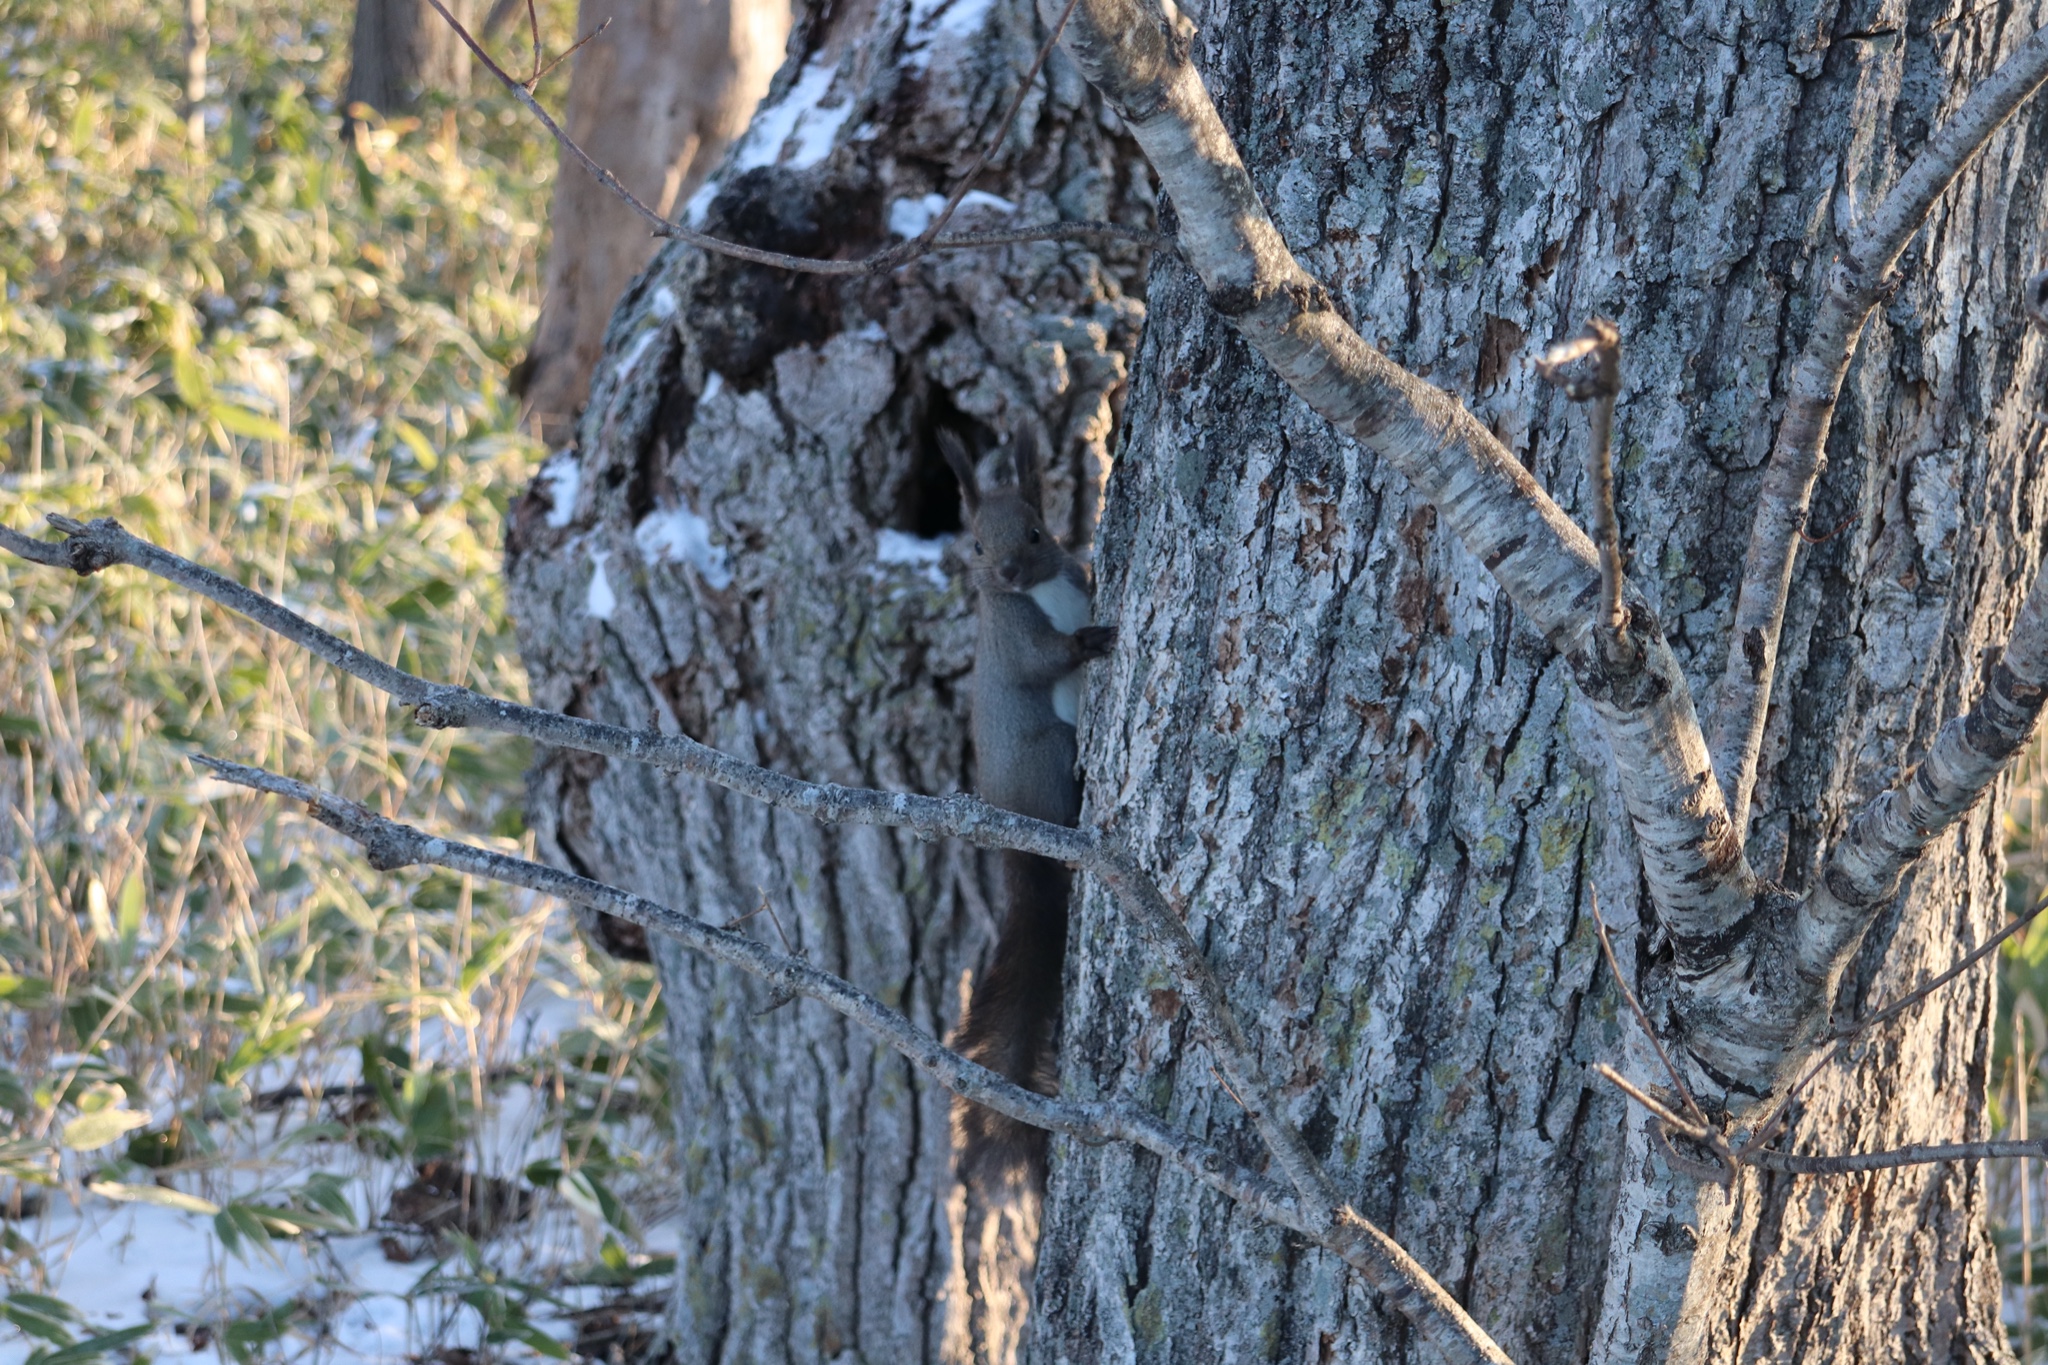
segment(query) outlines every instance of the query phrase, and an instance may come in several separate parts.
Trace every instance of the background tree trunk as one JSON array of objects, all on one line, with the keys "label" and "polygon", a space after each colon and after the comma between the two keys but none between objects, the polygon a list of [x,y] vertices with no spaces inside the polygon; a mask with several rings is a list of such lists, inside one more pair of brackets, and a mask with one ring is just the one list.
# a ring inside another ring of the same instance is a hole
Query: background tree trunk
[{"label": "background tree trunk", "polygon": [[[1660,950],[1600,733],[1567,674],[1476,563],[1369,453],[1334,437],[1232,333],[1177,261],[1161,258],[1104,521],[1098,616],[1123,630],[1087,708],[1090,814],[1136,841],[1216,963],[1300,1123],[1346,1185],[1523,1362],[1624,1361],[1676,1359],[2003,1359],[1996,1273],[1976,1167],[1921,1168],[1865,1178],[1745,1177],[1726,1201],[1670,1177],[1634,1115],[1585,1070],[1600,1059],[1658,1081],[1597,957],[1594,889],[1634,970],[1655,969]],[[1961,90],[2043,20],[2038,5],[1859,4],[1555,7],[1207,0],[1197,57],[1285,235],[1364,333],[1479,411],[1584,523],[1584,416],[1533,381],[1527,358],[1598,312],[1620,319],[1628,352],[1616,437],[1630,563],[1709,703],[1775,405],[1836,231],[1891,181]],[[2016,319],[2018,283],[2041,262],[2047,106],[2037,103],[1996,140],[1909,253],[1903,288],[1868,332],[1832,441],[1814,525],[1841,531],[1804,555],[1756,821],[1759,868],[1804,885],[1822,841],[1976,692],[1985,649],[2001,638],[2039,556],[2041,346]],[[1340,1267],[1127,1148],[1058,1147],[1038,1271],[1037,1361],[1345,1361],[1423,1358],[1403,1324]],[[1105,898],[1091,893],[1077,919],[1061,1072],[1071,1094],[1129,1093],[1256,1160],[1257,1138],[1188,1030],[1171,985]],[[1983,1136],[1992,990],[1984,970],[1873,1040],[1817,1087],[1798,1130],[1801,1151]],[[2001,911],[1995,806],[1938,846],[1850,989],[1881,1003],[1981,942]]]},{"label": "background tree trunk", "polygon": [[[933,439],[942,424],[984,449],[1023,420],[1042,422],[1054,439],[1055,529],[1088,514],[1142,311],[1126,291],[1142,265],[1134,249],[1037,244],[939,257],[869,282],[790,276],[675,247],[664,251],[619,304],[572,452],[551,461],[514,513],[508,574],[536,699],[580,714],[680,730],[751,760],[819,779],[932,793],[971,787],[963,696],[974,630],[959,561],[938,539],[958,527],[958,492]],[[774,1004],[750,979],[681,955],[663,954],[682,1146],[683,1254],[674,1318],[680,1362],[1004,1360],[1012,1356],[1029,1262],[999,1213],[966,1208],[951,1178],[948,1099],[890,1052],[817,1006]],[[833,830],[653,772],[557,753],[537,761],[529,802],[546,856],[724,922],[751,913],[746,932],[786,942],[938,1032],[957,1023],[966,982],[992,937],[987,870],[974,852],[871,829]],[[752,124],[691,208],[708,230],[774,250],[863,254],[912,229],[987,141],[1044,34],[1026,2],[887,5],[800,14],[788,64]],[[1150,224],[1149,184],[1074,68],[1056,58],[978,186],[1017,205],[1013,216],[979,207],[973,224],[1089,217]]]},{"label": "background tree trunk", "polygon": [[[359,102],[387,116],[410,108],[423,92],[432,89],[458,96],[467,92],[471,56],[444,20],[423,0],[358,0],[351,40],[351,66],[343,100],[344,110]],[[446,0],[450,12],[469,27],[475,10],[472,0]]]},{"label": "background tree trunk", "polygon": [[[576,53],[564,124],[572,137],[647,202],[666,215],[698,186],[741,130],[779,65],[790,22],[789,0],[583,0],[578,36],[611,22],[602,36]],[[524,397],[541,437],[552,444],[570,439],[574,413],[584,400],[614,306],[635,274],[645,267],[658,245],[643,221],[564,153],[557,176],[542,314],[524,372]]]}]

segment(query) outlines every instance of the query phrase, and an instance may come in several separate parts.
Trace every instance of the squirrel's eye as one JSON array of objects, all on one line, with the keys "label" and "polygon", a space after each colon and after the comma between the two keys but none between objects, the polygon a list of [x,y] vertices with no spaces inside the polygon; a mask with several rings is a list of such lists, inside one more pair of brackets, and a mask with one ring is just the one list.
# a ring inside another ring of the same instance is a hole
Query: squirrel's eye
[{"label": "squirrel's eye", "polygon": [[1031,543],[1038,543],[1041,539],[1040,531],[1035,527],[1030,529],[1028,538]]},{"label": "squirrel's eye", "polygon": [[984,552],[981,543],[978,539],[973,542],[974,554],[979,555]]}]

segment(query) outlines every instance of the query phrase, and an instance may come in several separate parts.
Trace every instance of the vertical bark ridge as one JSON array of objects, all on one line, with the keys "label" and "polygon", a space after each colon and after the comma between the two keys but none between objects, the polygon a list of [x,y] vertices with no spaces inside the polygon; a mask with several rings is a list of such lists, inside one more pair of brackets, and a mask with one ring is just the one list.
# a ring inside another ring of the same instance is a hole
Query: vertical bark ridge
[{"label": "vertical bark ridge", "polygon": [[[1094,695],[1086,750],[1093,806],[1139,844],[1201,936],[1308,1132],[1326,1134],[1346,1188],[1435,1275],[1472,1286],[1468,1307],[1517,1360],[1657,1359],[1680,1325],[1716,1324],[1703,1359],[1786,1349],[1836,1320],[1843,1351],[1885,1357],[1884,1310],[1851,1301],[1861,1284],[1947,1353],[1996,1354],[1995,1282],[1974,1176],[1921,1172],[1878,1185],[1851,1225],[1785,1184],[1743,1186],[1725,1207],[1670,1177],[1639,1124],[1581,1080],[1587,1060],[1628,1055],[1629,1035],[1595,969],[1584,892],[1597,883],[1611,919],[1646,921],[1638,961],[1661,1018],[1674,1008],[1671,945],[1647,922],[1608,747],[1565,670],[1498,600],[1479,559],[1436,533],[1402,539],[1426,511],[1378,461],[1325,434],[1176,265],[1162,262],[1104,535],[1103,599],[1132,634]],[[1888,184],[1973,52],[1922,6],[1885,33],[1832,6],[1659,8],[1629,17],[1503,6],[1490,13],[1395,2],[1372,14],[1301,2],[1246,13],[1214,1],[1197,9],[1196,56],[1280,230],[1342,314],[1404,366],[1453,389],[1569,510],[1581,496],[1576,419],[1530,383],[1523,358],[1597,310],[1620,318],[1632,357],[1615,433],[1624,540],[1633,573],[1694,687],[1725,660],[1735,575],[1783,374],[1810,326],[1823,207],[1837,184]],[[1796,574],[1784,672],[1804,746],[1758,809],[1764,858],[1816,848],[1963,699],[1925,649],[1953,629],[1969,649],[1996,636],[2019,596],[2003,535],[2040,512],[2035,456],[2014,463],[2016,410],[2038,378],[1989,300],[2008,297],[2040,248],[2038,204],[2025,200],[2031,113],[2006,154],[1966,177],[1961,196],[1991,240],[1932,231],[1852,372],[1836,421],[1839,471],[1821,489],[1869,512]],[[1140,1157],[1061,1146],[1041,1275],[1044,1359],[1410,1358],[1413,1346],[1314,1256],[1287,1267],[1269,1240]],[[1093,896],[1078,912],[1086,960],[1068,1013],[1067,1073],[1238,1141],[1246,1132],[1144,971],[1115,966],[1123,932]],[[1879,998],[1976,940],[1997,902],[1989,828],[1980,814],[1925,867],[1850,979]],[[1983,995],[1937,1001],[1882,1042],[1905,1059],[1881,1084],[1914,1078],[1912,1124],[1962,1134],[1981,1122]],[[1906,1105],[1864,1116],[1869,1073],[1824,1084],[1811,1122],[1901,1137]],[[1218,1247],[1187,1262],[1131,1252],[1193,1225]],[[1504,1037],[1517,1049],[1503,1080],[1484,1047]],[[1346,478],[1304,479],[1311,452]],[[1883,1260],[1894,1235],[1914,1239],[1896,1266]],[[1234,563],[1270,544],[1257,578]]]}]

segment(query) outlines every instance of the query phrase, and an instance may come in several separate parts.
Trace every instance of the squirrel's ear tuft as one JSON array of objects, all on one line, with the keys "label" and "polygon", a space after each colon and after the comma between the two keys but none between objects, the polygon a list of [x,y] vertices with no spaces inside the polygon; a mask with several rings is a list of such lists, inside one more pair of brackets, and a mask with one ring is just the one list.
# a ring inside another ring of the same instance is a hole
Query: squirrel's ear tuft
[{"label": "squirrel's ear tuft", "polygon": [[935,436],[943,457],[958,479],[963,497],[971,516],[978,512],[980,504],[980,492],[974,462],[958,435],[951,430],[940,428]]},{"label": "squirrel's ear tuft", "polygon": [[1019,494],[1028,506],[1043,514],[1043,505],[1041,491],[1041,442],[1036,427],[1027,422],[1021,425],[1012,437],[1011,450]]}]

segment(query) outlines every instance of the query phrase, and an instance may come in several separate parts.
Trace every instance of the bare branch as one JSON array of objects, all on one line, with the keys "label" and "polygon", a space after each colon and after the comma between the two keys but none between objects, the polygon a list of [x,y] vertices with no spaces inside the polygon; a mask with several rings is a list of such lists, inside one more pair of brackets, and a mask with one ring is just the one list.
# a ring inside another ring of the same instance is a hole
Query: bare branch
[{"label": "bare branch", "polygon": [[1632,603],[1633,634],[1642,649],[1635,669],[1610,669],[1597,646],[1590,606],[1601,592],[1598,552],[1520,463],[1456,398],[1404,370],[1365,342],[1338,313],[1327,291],[1297,264],[1264,207],[1192,61],[1193,26],[1176,10],[1134,0],[1082,0],[1068,26],[1064,47],[1127,124],[1153,164],[1179,215],[1181,254],[1197,271],[1213,304],[1316,412],[1398,468],[1577,671],[1581,686],[1605,724],[1651,890],[1681,958],[1719,945],[1750,913],[1753,881],[1727,817],[1685,677],[1648,606]]},{"label": "bare branch", "polygon": [[931,248],[1014,123],[1037,78],[1058,42],[1078,0],[1067,0],[1066,5],[1052,25],[1034,60],[1022,79],[1019,89],[992,137],[986,140],[972,165],[961,175],[940,211],[915,239],[899,250],[909,259]]},{"label": "bare branch", "polygon": [[1171,1129],[1129,1104],[1064,1102],[1032,1092],[954,1051],[862,990],[794,955],[629,892],[529,861],[425,833],[295,779],[201,755],[194,760],[226,782],[305,803],[309,816],[362,846],[371,865],[380,871],[425,864],[528,889],[622,918],[763,980],[778,993],[817,1000],[890,1045],[924,1073],[956,1093],[1033,1126],[1094,1141],[1123,1140],[1145,1148],[1266,1219],[1305,1235],[1315,1236],[1292,1196],[1267,1178],[1250,1171],[1190,1135]]},{"label": "bare branch", "polygon": [[1603,952],[1610,971],[1640,1027],[1648,1038],[1674,1087],[1684,1102],[1691,1122],[1702,1129],[1708,1126],[1707,1116],[1695,1098],[1682,1073],[1669,1056],[1660,1037],[1619,965],[1608,930],[1600,911],[1597,890],[1592,891],[1591,909]]},{"label": "bare branch", "polygon": [[2017,108],[2048,79],[2048,28],[2030,36],[1996,72],[1973,88],[1961,107],[1929,140],[1918,157],[1878,206],[1857,225],[1836,263],[1794,371],[1759,494],[1717,702],[1713,762],[1725,786],[1726,805],[1738,834],[1745,837],[1792,574],[1836,402],[1859,337],[1906,247],[1943,194]]},{"label": "bare branch", "polygon": [[1905,871],[1979,801],[2033,735],[2048,695],[2048,574],[2037,574],[1999,662],[1991,669],[1984,692],[1968,712],[1949,721],[1937,735],[1925,760],[1852,816],[1846,834],[1832,847],[1817,886],[1801,907],[1796,923],[1794,943],[1800,964],[1810,973],[1825,972],[1830,984],[1876,914],[1894,895]]},{"label": "bare branch", "polygon": [[1937,1144],[1918,1144],[1876,1153],[1829,1155],[1808,1155],[1766,1150],[1743,1156],[1743,1162],[1763,1169],[1798,1174],[1832,1174],[1891,1169],[1912,1165],[1992,1158],[2048,1158],[2048,1139],[2026,1139]]},{"label": "bare branch", "polygon": [[[1016,229],[1004,234],[970,233],[933,238],[930,228],[921,238],[859,259],[812,258],[761,249],[699,233],[670,220],[640,199],[566,133],[539,102],[526,84],[503,69],[439,0],[427,0],[479,60],[537,119],[565,151],[648,224],[653,237],[682,241],[713,254],[797,272],[836,276],[871,276],[889,273],[931,250],[961,249],[1033,240],[1063,241],[1086,237],[1104,237],[1130,241],[1156,249],[1172,249],[1172,239],[1158,232],[1093,221],[1056,223]],[[966,192],[966,180],[944,210],[948,219]]]},{"label": "bare branch", "polygon": [[1760,1150],[1775,1138],[1790,1118],[1791,1112],[1801,1093],[1840,1052],[1843,1046],[1855,1037],[1898,1016],[1931,997],[1933,993],[1957,979],[2048,910],[2048,897],[2043,898],[1958,962],[1888,1006],[1839,1027],[1829,1035],[1826,1048],[1813,1057],[1796,1081],[1789,1086],[1769,1117],[1753,1131],[1738,1157],[1752,1150]]},{"label": "bare branch", "polygon": [[1601,596],[1596,628],[1611,669],[1633,666],[1635,649],[1628,637],[1628,615],[1623,599],[1623,568],[1611,453],[1612,418],[1620,386],[1620,335],[1617,325],[1605,317],[1594,317],[1578,337],[1554,347],[1536,362],[1540,377],[1558,386],[1571,401],[1591,403],[1588,463],[1593,496],[1601,575]]},{"label": "bare branch", "polygon": [[[118,563],[136,566],[225,605],[413,708],[415,722],[434,728],[470,727],[505,733],[687,774],[819,821],[900,828],[928,838],[957,837],[984,847],[1011,848],[1077,864],[1100,879],[1124,911],[1163,951],[1200,1034],[1302,1199],[1295,1228],[1343,1258],[1452,1361],[1508,1365],[1508,1359],[1463,1309],[1394,1239],[1355,1211],[1297,1131],[1288,1124],[1198,945],[1135,858],[1103,834],[1029,819],[962,795],[935,797],[814,784],[756,767],[682,736],[632,730],[528,707],[452,685],[433,683],[384,663],[248,588],[129,534],[110,518],[84,523],[53,516],[49,521],[68,536],[62,543],[40,542],[0,526],[0,544],[32,561],[89,574]],[[392,845],[387,863],[379,844],[363,841],[375,867],[434,860],[460,846],[436,839],[432,849],[410,843]],[[627,897],[638,906],[631,914],[608,902],[578,901],[667,933],[671,930],[642,917],[650,903]],[[627,896],[576,878],[543,886],[514,878],[518,884],[569,896],[563,887]],[[302,800],[315,789],[265,786]],[[998,1103],[995,1110],[1028,1123],[1039,1121]],[[787,975],[767,979],[796,991]]]}]

